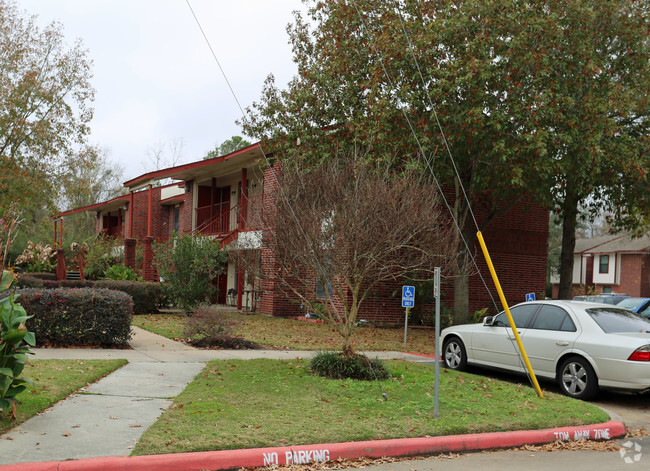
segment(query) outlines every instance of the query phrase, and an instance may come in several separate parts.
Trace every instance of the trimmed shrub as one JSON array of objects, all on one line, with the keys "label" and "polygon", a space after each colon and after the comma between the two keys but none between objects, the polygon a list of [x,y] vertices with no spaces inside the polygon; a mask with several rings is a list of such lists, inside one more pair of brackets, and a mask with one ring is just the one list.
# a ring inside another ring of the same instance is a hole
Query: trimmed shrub
[{"label": "trimmed shrub", "polygon": [[35,316],[29,322],[31,330],[33,330],[39,343],[61,346],[97,346],[106,348],[127,346],[130,336],[133,302],[130,296],[123,292],[89,288],[72,289],[60,288],[56,289],[19,289],[21,304],[29,315]]},{"label": "trimmed shrub", "polygon": [[314,356],[310,362],[310,368],[313,374],[327,378],[338,379],[350,379],[370,381],[388,379],[390,375],[383,362],[379,358],[372,359],[360,354],[354,354],[350,356],[345,355],[339,352],[319,352]]},{"label": "trimmed shrub", "polygon": [[136,315],[141,314],[156,313],[160,302],[162,289],[160,283],[148,282],[144,282],[117,280],[98,280],[92,285],[97,288],[122,291],[130,295],[133,301],[133,313]]},{"label": "trimmed shrub", "polygon": [[57,280],[53,281],[49,280],[43,280],[43,288],[49,289],[66,288],[90,288],[93,286],[93,282],[88,280]]},{"label": "trimmed shrub", "polygon": [[36,278],[40,280],[47,280],[56,281],[56,273],[44,272],[32,272],[27,275],[27,274],[20,275],[23,276],[28,276]]},{"label": "trimmed shrub", "polygon": [[43,279],[38,277],[34,276],[34,274],[28,274],[24,273],[19,276],[17,283],[17,288],[43,288]]}]

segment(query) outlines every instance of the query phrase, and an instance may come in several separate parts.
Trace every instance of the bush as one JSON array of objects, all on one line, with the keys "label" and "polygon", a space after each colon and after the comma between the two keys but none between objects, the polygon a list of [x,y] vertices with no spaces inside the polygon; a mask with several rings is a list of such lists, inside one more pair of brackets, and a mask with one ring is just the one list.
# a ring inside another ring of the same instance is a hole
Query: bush
[{"label": "bush", "polygon": [[195,310],[191,316],[186,319],[184,327],[184,337],[188,339],[197,338],[215,341],[231,336],[232,328],[236,323],[225,318],[215,305],[202,304]]},{"label": "bush", "polygon": [[21,303],[28,314],[34,316],[30,321],[30,325],[40,343],[62,346],[97,346],[106,348],[127,346],[130,336],[133,302],[130,296],[123,292],[89,288],[72,289],[60,288],[56,289],[19,289]]},{"label": "bush", "polygon": [[223,271],[227,261],[227,256],[225,250],[220,250],[219,244],[207,238],[195,238],[185,234],[180,236],[175,236],[165,243],[154,245],[155,264],[159,274],[165,281],[164,287],[165,293],[168,299],[186,312],[190,312],[201,303],[210,302],[212,296],[216,289],[212,283],[215,277]]},{"label": "bush", "polygon": [[32,274],[23,273],[19,277],[16,284],[18,288],[43,288],[43,279],[36,277]]},{"label": "bush", "polygon": [[114,280],[141,281],[143,281],[133,268],[127,267],[124,265],[115,265],[110,267],[105,271],[104,275],[105,279]]},{"label": "bush", "polygon": [[104,234],[100,234],[84,242],[84,247],[87,247],[85,258],[85,274],[88,279],[100,279],[111,266],[124,263],[124,253],[120,241]]},{"label": "bush", "polygon": [[48,245],[44,245],[41,243],[35,244],[30,240],[28,242],[27,247],[20,256],[17,257],[15,261],[16,265],[22,266],[23,270],[27,272],[51,272],[55,270],[56,266],[55,252],[52,246]]},{"label": "bush", "polygon": [[327,378],[338,379],[352,379],[369,381],[389,379],[390,375],[383,362],[377,358],[370,359],[364,355],[358,354],[354,354],[350,356],[345,355],[339,352],[319,352],[314,356],[310,362],[310,368],[313,374]]},{"label": "bush", "polygon": [[184,337],[189,340],[190,344],[197,347],[208,348],[239,349],[262,349],[261,345],[239,337],[231,337],[231,329],[238,323],[224,317],[222,312],[216,305],[201,304],[194,312],[191,316],[186,319],[184,330]]},{"label": "bush", "polygon": [[[30,347],[35,345],[35,334],[27,330],[25,323],[29,318],[25,310],[21,305],[14,303],[14,293],[0,299],[0,411],[12,410],[12,418],[16,419],[16,395],[25,390],[29,381],[19,377],[22,373],[26,362],[26,354],[33,353]],[[11,289],[15,282],[16,275],[8,271],[1,271],[0,290],[5,291]]]},{"label": "bush", "polygon": [[162,287],[159,283],[136,281],[108,280],[98,280],[92,285],[96,288],[122,291],[130,295],[133,301],[133,314],[137,315],[142,314],[156,313],[160,304]]},{"label": "bush", "polygon": [[27,276],[28,276],[41,280],[45,280],[56,281],[56,273],[44,272],[31,272],[28,274],[21,274],[20,277]]},{"label": "bush", "polygon": [[57,280],[53,281],[49,280],[43,280],[42,284],[43,288],[49,289],[66,288],[71,288],[69,289],[78,288],[90,288],[94,286],[94,282],[87,280]]}]

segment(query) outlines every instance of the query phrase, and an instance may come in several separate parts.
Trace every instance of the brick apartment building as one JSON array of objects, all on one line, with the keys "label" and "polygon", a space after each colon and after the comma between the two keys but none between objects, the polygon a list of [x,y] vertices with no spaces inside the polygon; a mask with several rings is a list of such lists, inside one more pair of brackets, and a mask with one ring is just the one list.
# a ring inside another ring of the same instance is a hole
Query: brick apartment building
[{"label": "brick apartment building", "polygon": [[[124,241],[126,265],[135,266],[135,247],[140,244],[143,250],[142,275],[147,280],[156,281],[157,277],[152,262],[152,242],[167,240],[174,232],[209,238],[227,249],[243,241],[248,250],[258,251],[260,270],[270,274],[274,267],[273,254],[265,244],[262,214],[272,214],[276,185],[275,168],[260,165],[265,158],[258,143],[229,154],[144,174],[125,183],[128,194],[101,203],[64,212],[56,216],[61,232],[67,215],[90,210],[96,214],[96,230]],[[492,221],[483,234],[508,301],[512,304],[524,301],[526,292],[543,293],[545,288],[548,223],[547,210],[535,205],[520,203],[513,206]],[[219,290],[217,302],[276,316],[298,316],[304,314],[299,305],[281,293],[272,278],[260,280],[233,261],[215,282]],[[358,318],[389,323],[403,322],[404,315],[398,286],[386,286],[363,306]],[[471,276],[469,286],[471,311],[493,306],[491,298],[480,276]],[[490,290],[494,289],[480,250],[477,246],[474,251],[480,271]],[[452,289],[446,289],[444,304],[449,307],[453,305]],[[480,208],[474,208],[479,222],[487,216]],[[155,186],[169,178],[175,183],[162,186]]]},{"label": "brick apartment building", "polygon": [[[635,297],[650,297],[650,233],[636,239],[624,234],[622,235],[607,235],[589,239],[577,239],[574,251],[573,294],[578,295],[616,292],[625,294]],[[559,289],[559,281],[558,277],[552,277],[553,297],[557,297]]]}]

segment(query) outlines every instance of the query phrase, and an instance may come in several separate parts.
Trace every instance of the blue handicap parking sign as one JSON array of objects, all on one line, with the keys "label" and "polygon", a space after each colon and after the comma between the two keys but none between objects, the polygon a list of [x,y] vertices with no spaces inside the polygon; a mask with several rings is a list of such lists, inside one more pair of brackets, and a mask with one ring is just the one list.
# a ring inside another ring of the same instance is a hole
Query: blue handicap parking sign
[{"label": "blue handicap parking sign", "polygon": [[533,301],[537,300],[536,299],[535,293],[527,293],[525,296],[525,298],[526,302]]},{"label": "blue handicap parking sign", "polygon": [[406,307],[409,308],[414,307],[415,291],[414,286],[403,286],[402,293],[402,307]]}]

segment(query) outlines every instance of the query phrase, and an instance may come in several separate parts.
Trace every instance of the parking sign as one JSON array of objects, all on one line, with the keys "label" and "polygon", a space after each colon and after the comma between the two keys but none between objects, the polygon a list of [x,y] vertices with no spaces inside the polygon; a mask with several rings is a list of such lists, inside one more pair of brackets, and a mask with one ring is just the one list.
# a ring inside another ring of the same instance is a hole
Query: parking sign
[{"label": "parking sign", "polygon": [[414,286],[403,286],[402,293],[402,307],[409,308],[415,307],[414,306],[415,294],[415,290]]}]

